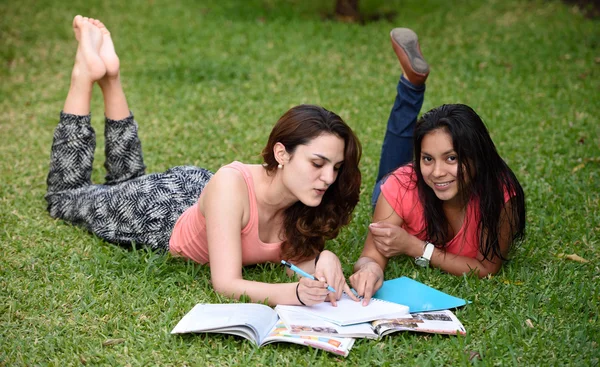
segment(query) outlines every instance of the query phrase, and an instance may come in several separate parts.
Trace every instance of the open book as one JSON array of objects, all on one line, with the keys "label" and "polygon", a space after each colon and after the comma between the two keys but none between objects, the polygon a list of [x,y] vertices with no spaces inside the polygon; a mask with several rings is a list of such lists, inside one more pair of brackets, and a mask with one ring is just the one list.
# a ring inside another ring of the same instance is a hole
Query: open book
[{"label": "open book", "polygon": [[355,340],[350,338],[305,334],[301,335],[290,333],[285,325],[279,319],[277,312],[264,304],[196,304],[179,322],[171,332],[172,334],[191,333],[219,333],[236,335],[252,341],[255,345],[260,346],[276,342],[286,342],[310,346],[340,355],[347,356]]},{"label": "open book", "polygon": [[326,321],[342,326],[358,324],[375,320],[403,317],[409,314],[409,308],[404,305],[372,298],[368,306],[363,306],[361,302],[357,302],[353,300],[347,295],[343,294],[341,298],[337,303],[337,307],[333,307],[329,302],[322,303],[311,306],[302,306],[280,305],[276,306],[276,310],[291,311],[301,313],[318,317]]},{"label": "open book", "polygon": [[277,306],[275,309],[291,334],[302,335],[317,335],[333,337],[344,337],[376,339],[395,332],[404,331],[409,331],[455,335],[459,334],[464,335],[466,332],[462,324],[452,312],[448,310],[407,314],[397,318],[379,320],[346,326],[337,325],[314,315],[293,311]]}]

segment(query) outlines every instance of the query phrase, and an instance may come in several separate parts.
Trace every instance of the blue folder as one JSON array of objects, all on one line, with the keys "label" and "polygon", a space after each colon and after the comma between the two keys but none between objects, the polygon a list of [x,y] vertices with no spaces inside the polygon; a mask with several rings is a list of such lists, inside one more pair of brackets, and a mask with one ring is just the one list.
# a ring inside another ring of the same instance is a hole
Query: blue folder
[{"label": "blue folder", "polygon": [[452,296],[435,289],[410,278],[404,276],[399,278],[385,281],[380,289],[372,297],[380,299],[405,305],[409,307],[410,313],[442,310],[454,308],[462,306],[469,302],[463,299]]}]

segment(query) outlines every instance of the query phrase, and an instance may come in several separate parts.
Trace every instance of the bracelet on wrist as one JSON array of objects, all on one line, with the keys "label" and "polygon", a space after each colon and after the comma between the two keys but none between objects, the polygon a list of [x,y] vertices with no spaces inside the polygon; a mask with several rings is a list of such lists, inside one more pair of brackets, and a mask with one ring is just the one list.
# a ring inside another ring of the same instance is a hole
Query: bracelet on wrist
[{"label": "bracelet on wrist", "polygon": [[298,289],[300,284],[298,283],[297,282],[296,290],[296,294],[297,298],[301,305],[306,306],[306,304],[304,304],[304,302],[300,299],[299,294],[299,293]]}]

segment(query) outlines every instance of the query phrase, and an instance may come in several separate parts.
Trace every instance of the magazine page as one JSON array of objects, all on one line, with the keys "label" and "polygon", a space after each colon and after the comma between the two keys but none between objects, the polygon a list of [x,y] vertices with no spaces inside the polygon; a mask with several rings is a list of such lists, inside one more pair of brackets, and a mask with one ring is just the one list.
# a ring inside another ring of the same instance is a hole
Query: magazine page
[{"label": "magazine page", "polygon": [[277,342],[282,342],[293,343],[312,347],[320,349],[346,357],[349,353],[354,343],[354,339],[350,338],[342,338],[312,335],[305,335],[291,334],[284,323],[280,321],[273,328],[266,338],[262,341],[261,346],[264,345]]},{"label": "magazine page", "polygon": [[371,323],[375,331],[382,336],[399,331],[410,331],[441,334],[454,335],[459,334],[464,335],[466,332],[462,324],[450,310],[443,310],[442,311],[426,312],[410,314],[403,318],[399,318],[378,320]]},{"label": "magazine page", "polygon": [[223,333],[237,335],[253,341],[255,344],[259,344],[261,339],[268,334],[278,320],[277,313],[268,306],[259,304],[233,304],[198,304],[191,309],[179,322],[171,332],[172,334],[187,333],[198,333],[202,332],[213,333]]},{"label": "magazine page", "polygon": [[366,338],[377,339],[378,335],[374,331],[370,323],[363,323],[346,326],[341,326],[331,323],[313,315],[292,311],[276,306],[275,310],[278,314],[282,322],[284,322],[291,334],[306,335],[316,335],[337,337]]}]

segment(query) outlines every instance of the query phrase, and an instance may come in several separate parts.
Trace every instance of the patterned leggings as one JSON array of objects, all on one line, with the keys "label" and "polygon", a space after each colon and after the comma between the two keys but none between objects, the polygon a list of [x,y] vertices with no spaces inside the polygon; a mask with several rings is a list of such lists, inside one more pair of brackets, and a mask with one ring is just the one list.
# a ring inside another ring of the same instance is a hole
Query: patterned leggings
[{"label": "patterned leggings", "polygon": [[163,173],[144,175],[145,171],[140,141],[137,132],[138,127],[132,115],[120,121],[106,119],[105,128],[106,184],[92,184],[91,177],[95,146],[95,134],[90,122],[90,115],[84,116],[60,113],[60,121],[54,133],[49,173],[47,179],[48,188],[45,197],[50,215],[84,227],[104,240],[119,244],[135,244],[149,246],[153,249],[168,251],[171,232],[176,221],[183,212],[195,203],[206,184],[213,175],[206,169],[190,166],[181,166],[170,169]]}]

